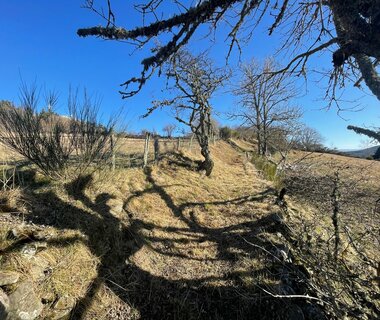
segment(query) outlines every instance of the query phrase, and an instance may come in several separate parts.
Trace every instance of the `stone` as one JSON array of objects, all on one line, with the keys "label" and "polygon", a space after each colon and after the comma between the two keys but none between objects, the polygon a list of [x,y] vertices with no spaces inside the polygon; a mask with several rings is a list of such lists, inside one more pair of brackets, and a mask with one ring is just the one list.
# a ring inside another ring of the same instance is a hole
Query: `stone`
[{"label": "stone", "polygon": [[66,296],[59,298],[59,299],[55,305],[51,314],[49,318],[53,320],[65,320],[70,318],[70,314],[75,305],[75,299],[71,297],[67,296]]},{"label": "stone", "polygon": [[37,251],[37,249],[34,245],[28,244],[26,245],[24,245],[21,250],[21,254],[29,259],[35,255]]},{"label": "stone", "polygon": [[22,255],[23,255],[29,259],[30,259],[36,255],[37,251],[47,248],[47,243],[45,242],[32,242],[34,243],[27,244],[22,247],[21,251]]},{"label": "stone", "polygon": [[19,284],[19,285],[13,293],[9,295],[10,304],[8,318],[14,320],[33,320],[37,318],[41,313],[43,309],[43,305],[39,297],[35,294],[33,283],[30,281],[25,281]]},{"label": "stone", "polygon": [[19,280],[20,274],[16,272],[10,271],[0,271],[0,286],[4,286],[16,283]]},{"label": "stone", "polygon": [[6,319],[8,315],[9,305],[9,299],[5,292],[1,289],[0,290],[0,320]]}]

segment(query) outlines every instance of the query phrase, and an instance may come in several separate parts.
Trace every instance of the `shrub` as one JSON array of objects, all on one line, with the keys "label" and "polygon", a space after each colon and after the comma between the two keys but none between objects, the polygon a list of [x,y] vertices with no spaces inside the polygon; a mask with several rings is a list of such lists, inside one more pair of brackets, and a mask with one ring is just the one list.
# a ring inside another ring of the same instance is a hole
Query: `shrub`
[{"label": "shrub", "polygon": [[[69,117],[58,116],[54,112],[38,111],[39,102],[37,88],[33,86],[29,88],[24,83],[21,88],[21,107],[0,107],[0,142],[24,156],[34,164],[44,174],[52,178],[61,178],[68,175],[72,176],[80,175],[95,163],[99,165],[108,160],[111,155],[110,149],[113,129],[116,123],[111,121],[106,125],[100,125],[98,121],[98,102],[88,97],[84,90],[83,100],[79,101],[77,91],[69,93],[68,105]],[[50,94],[46,100],[49,111],[57,101],[57,94]]]},{"label": "shrub", "polygon": [[232,131],[234,131],[229,127],[225,126],[225,127],[220,128],[219,133],[221,138],[225,140],[227,140],[231,138],[233,133]]}]

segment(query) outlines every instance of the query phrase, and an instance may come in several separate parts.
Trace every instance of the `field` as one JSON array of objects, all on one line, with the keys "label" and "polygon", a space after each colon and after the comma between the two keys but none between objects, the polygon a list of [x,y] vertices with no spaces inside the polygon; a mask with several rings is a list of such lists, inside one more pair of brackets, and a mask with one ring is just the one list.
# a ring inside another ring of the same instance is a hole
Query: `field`
[{"label": "field", "polygon": [[[355,225],[351,232],[352,242],[342,234],[342,243],[346,250],[340,249],[340,263],[332,262],[333,253],[331,247],[334,231],[332,227],[330,211],[323,211],[328,205],[319,206],[286,179],[288,191],[285,201],[279,200],[277,186],[266,180],[242,151],[251,152],[253,145],[243,141],[227,142],[219,141],[210,147],[216,164],[213,174],[209,178],[196,170],[196,161],[202,158],[195,148],[191,150],[184,144],[178,152],[163,152],[159,162],[144,169],[139,166],[117,166],[115,171],[106,170],[68,182],[46,181],[37,173],[23,185],[2,191],[0,201],[0,250],[1,255],[0,270],[17,272],[22,282],[29,281],[43,304],[41,319],[56,319],[63,315],[76,319],[252,319],[252,315],[257,315],[257,319],[334,319],[375,318],[378,314],[378,288],[375,282],[376,270],[364,261],[357,269],[362,258],[355,250],[355,246],[362,246],[366,259],[378,259],[378,243],[367,244],[369,238],[356,239],[368,222],[361,211],[353,210],[341,225]],[[363,166],[371,173],[379,163],[326,155],[314,155],[301,164],[312,173],[310,180],[320,181],[334,171],[329,162],[342,164],[349,163],[351,172],[342,173],[342,181],[351,181],[354,172],[361,177],[366,175]],[[119,152],[122,156],[141,154],[141,142],[124,140]],[[372,183],[362,180],[358,184],[375,190],[376,178],[376,174],[370,176]],[[328,204],[330,192],[329,185],[323,189],[317,188]],[[14,284],[5,288],[10,295],[17,288]],[[175,150],[174,141],[172,146],[167,142],[168,151]],[[373,220],[373,227],[378,228],[378,220]],[[299,187],[305,177],[296,181]],[[358,270],[362,271],[355,277],[351,276]],[[29,254],[28,247],[37,249]],[[303,155],[293,154],[293,160]],[[371,218],[379,219],[378,213]]]},{"label": "field", "polygon": [[[369,246],[365,246],[363,250],[371,248],[372,250],[371,260],[375,261],[380,247],[379,229],[380,217],[379,205],[380,193],[379,183],[380,175],[380,162],[378,161],[353,158],[329,154],[320,154],[316,153],[311,155],[296,166],[293,170],[289,172],[285,180],[291,194],[298,199],[307,203],[318,209],[319,212],[323,212],[327,214],[331,214],[333,210],[331,197],[335,184],[339,193],[339,213],[343,229],[348,228],[353,230],[356,235],[361,235],[361,240],[365,240]],[[290,156],[295,163],[299,159],[304,157],[306,153],[298,152],[293,152]]]}]

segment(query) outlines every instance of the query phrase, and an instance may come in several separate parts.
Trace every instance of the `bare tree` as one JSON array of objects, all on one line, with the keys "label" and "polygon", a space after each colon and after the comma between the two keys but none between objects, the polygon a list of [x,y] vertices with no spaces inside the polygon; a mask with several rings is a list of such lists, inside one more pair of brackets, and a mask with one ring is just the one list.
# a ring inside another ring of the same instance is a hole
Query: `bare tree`
[{"label": "bare tree", "polygon": [[176,129],[176,125],[174,124],[167,124],[167,125],[163,127],[163,130],[166,134],[169,139],[172,138],[172,134],[175,129]]},{"label": "bare tree", "polygon": [[104,126],[98,123],[98,105],[85,92],[82,102],[78,98],[78,92],[71,92],[68,101],[69,117],[59,116],[52,112],[53,104],[57,102],[56,94],[48,95],[44,105],[48,105],[51,112],[39,111],[39,98],[37,86],[27,87],[24,83],[21,88],[21,107],[0,107],[0,142],[24,156],[38,167],[42,173],[52,178],[61,178],[70,175],[79,175],[88,169],[94,163],[100,164],[111,157],[110,141],[115,122],[111,121]]},{"label": "bare tree", "polygon": [[180,50],[179,52],[171,56],[165,70],[166,75],[172,82],[169,86],[169,92],[173,94],[173,98],[160,101],[154,101],[152,107],[148,109],[147,116],[158,108],[167,107],[171,107],[175,114],[175,119],[181,123],[189,127],[196,137],[201,149],[201,153],[204,159],[200,167],[201,170],[205,170],[208,177],[211,173],[214,165],[209,148],[210,136],[213,130],[211,98],[215,92],[223,83],[227,79],[229,75],[225,70],[216,68],[210,60],[204,55],[194,56],[185,50]]},{"label": "bare tree", "polygon": [[[280,73],[275,75],[271,74],[275,67],[274,61],[269,59],[261,66],[254,61],[249,64],[243,66],[242,71],[243,75],[242,80],[234,93],[240,98],[240,107],[232,113],[231,117],[239,119],[243,121],[243,125],[248,125],[253,128],[256,134],[258,153],[260,155],[266,155],[270,144],[274,145],[275,143],[270,141],[272,136],[275,132],[275,128],[286,127],[291,127],[291,123],[297,120],[302,116],[299,108],[290,105],[292,99],[297,96],[297,91],[291,79]],[[256,74],[259,69],[259,75]]]},{"label": "bare tree", "polygon": [[315,129],[304,125],[300,129],[296,138],[295,145],[296,148],[307,151],[315,151],[322,150],[323,148],[323,143],[324,139],[319,132]]},{"label": "bare tree", "polygon": [[[94,5],[94,0],[87,0],[87,6],[105,19],[107,25],[79,29],[77,32],[80,37],[95,36],[107,39],[134,42],[140,47],[161,35],[170,36],[162,39],[165,44],[153,51],[153,55],[143,60],[141,76],[131,78],[121,85],[127,88],[122,94],[127,97],[137,93],[156,69],[161,67],[166,60],[181,47],[187,44],[202,25],[209,24],[214,29],[225,23],[229,29],[228,36],[230,40],[228,56],[235,45],[239,46],[239,39],[251,38],[254,28],[265,21],[264,17],[268,16],[272,21],[268,26],[268,34],[285,34],[279,51],[292,52],[289,63],[280,71],[301,75],[306,75],[306,64],[311,56],[321,52],[332,54],[333,66],[331,73],[329,94],[334,101],[336,86],[345,85],[344,80],[352,79],[358,87],[363,80],[376,97],[380,100],[380,77],[376,69],[380,55],[380,0],[298,0],[294,1],[284,0],[208,0],[192,2],[176,1],[176,6],[172,6],[175,11],[169,10],[165,11],[165,5],[169,5],[169,1],[161,0],[152,0],[136,3],[135,8],[143,15],[142,24],[129,30],[116,25],[115,13],[111,9],[111,0],[107,0],[108,13]],[[129,89],[130,84],[137,84],[137,88]],[[207,35],[214,34],[210,31]]]}]

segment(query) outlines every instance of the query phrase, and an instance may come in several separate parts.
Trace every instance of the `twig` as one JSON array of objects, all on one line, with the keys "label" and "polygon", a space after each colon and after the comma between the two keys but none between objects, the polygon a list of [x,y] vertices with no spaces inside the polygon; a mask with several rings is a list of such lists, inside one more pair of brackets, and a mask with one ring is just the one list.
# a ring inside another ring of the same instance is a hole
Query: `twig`
[{"label": "twig", "polygon": [[329,303],[317,297],[309,296],[308,294],[304,295],[284,295],[274,294],[265,289],[258,285],[255,285],[258,287],[263,291],[273,297],[276,298],[296,299],[297,298],[313,300],[319,301],[326,304],[330,304]]}]

